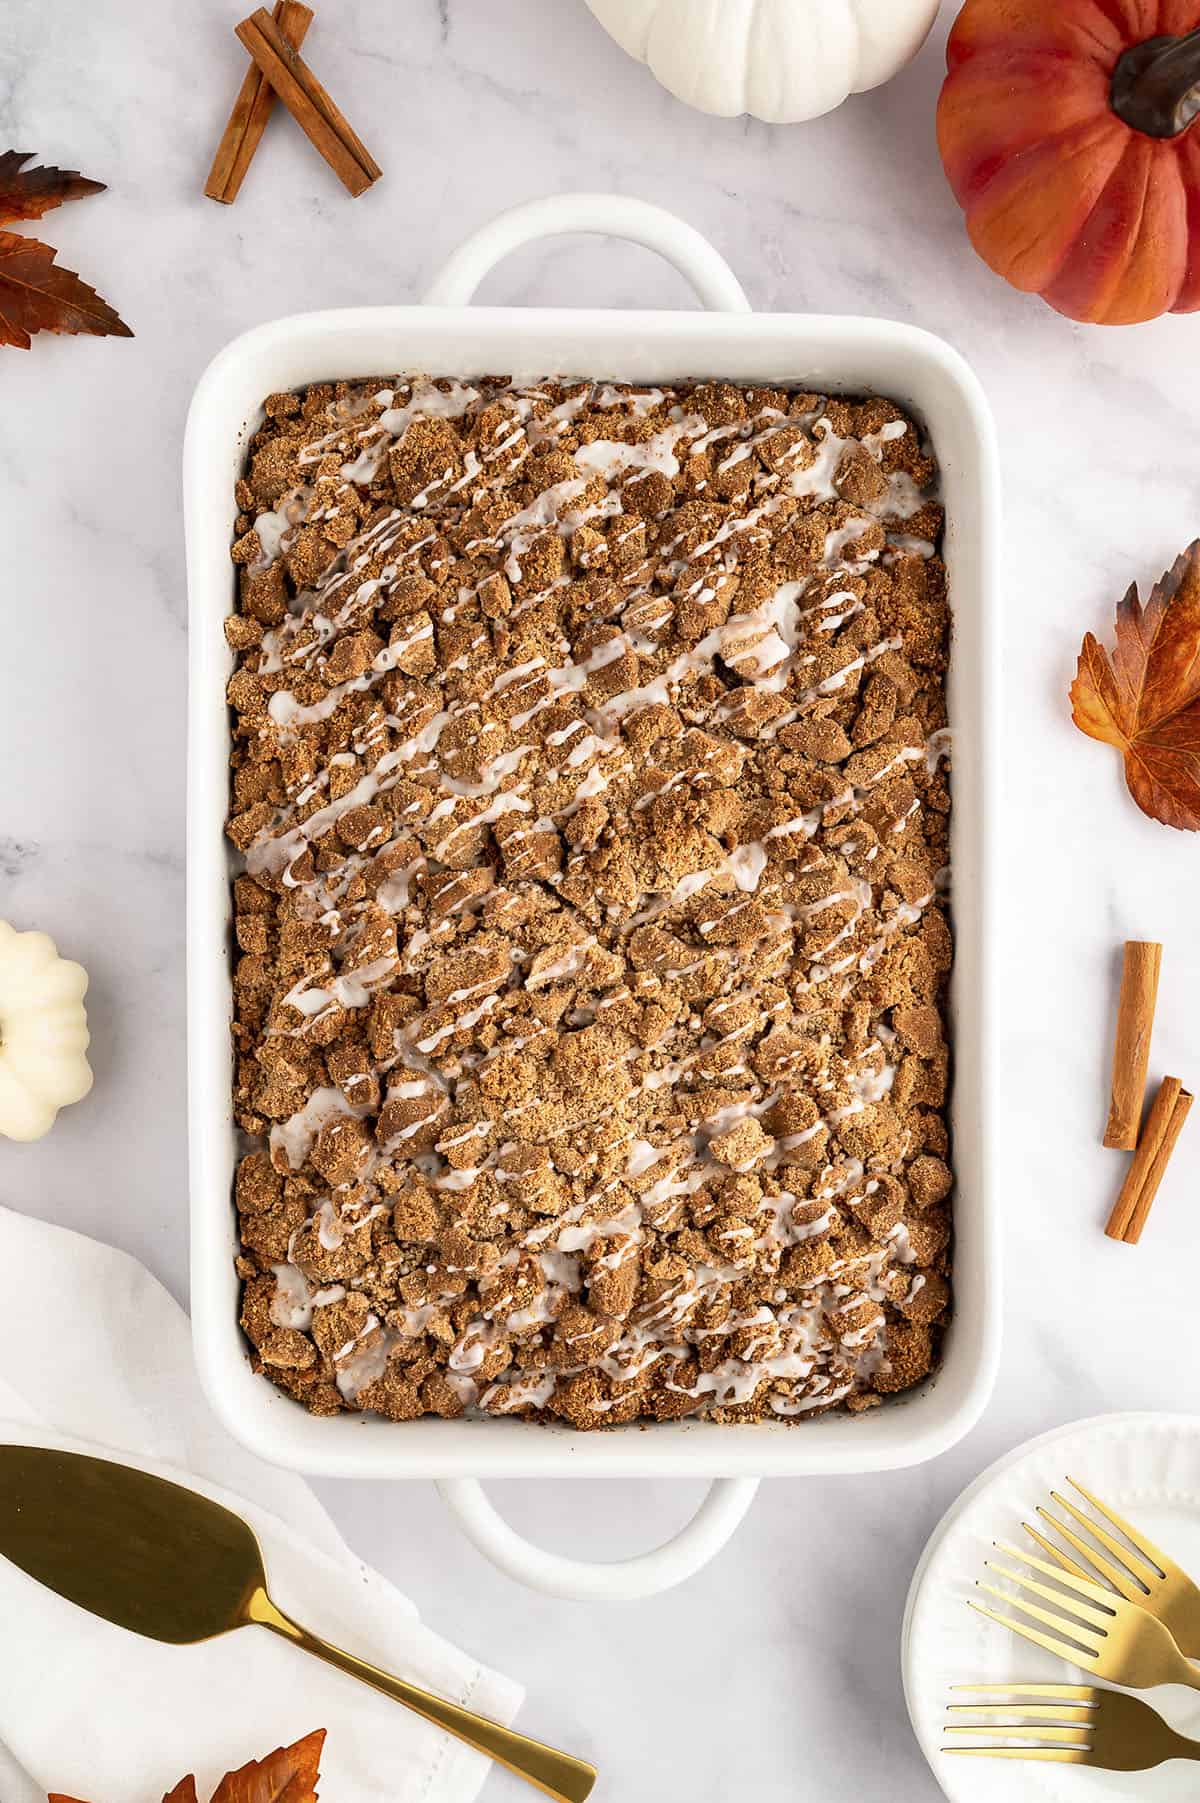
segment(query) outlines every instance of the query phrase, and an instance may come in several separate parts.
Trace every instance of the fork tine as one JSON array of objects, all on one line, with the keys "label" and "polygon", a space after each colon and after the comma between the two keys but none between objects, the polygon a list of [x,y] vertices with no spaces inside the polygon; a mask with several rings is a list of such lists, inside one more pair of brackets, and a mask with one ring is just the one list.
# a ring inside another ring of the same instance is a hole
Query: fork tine
[{"label": "fork tine", "polygon": [[1107,1624],[1092,1604],[1064,1594],[993,1561],[987,1561],[987,1568],[1007,1578],[1013,1583],[1053,1604],[1058,1614],[1058,1624],[1065,1630],[1069,1623],[1077,1623],[1093,1636],[1107,1638]]},{"label": "fork tine", "polygon": [[1063,1744],[1084,1747],[1091,1746],[1090,1729],[1085,1727],[1024,1725],[999,1725],[989,1724],[977,1726],[946,1723],[943,1730],[944,1734],[994,1739],[1003,1738],[1029,1741],[1038,1744]]},{"label": "fork tine", "polygon": [[[1094,1628],[1073,1615],[1050,1608],[1040,1608],[1037,1603],[1028,1603],[1023,1596],[1013,1596],[1009,1590],[996,1590],[996,1586],[980,1581],[979,1590],[986,1590],[988,1596],[997,1596],[1011,1608],[1019,1608],[1023,1615],[1032,1615],[1033,1621],[1039,1621],[1085,1647],[1088,1652],[1099,1653],[1099,1646],[1094,1642],[1098,1635],[1103,1635],[1101,1628]],[[1021,1578],[997,1565],[991,1568],[1016,1583],[1023,1583]],[[1028,1586],[1040,1597],[1050,1593],[1031,1579]]]},{"label": "fork tine", "polygon": [[1095,1663],[1097,1655],[1093,1653],[1085,1653],[1065,1641],[1043,1633],[1009,1617],[1000,1614],[968,1598],[968,1606],[1005,1628],[1023,1637],[1070,1664],[1077,1666]]},{"label": "fork tine", "polygon": [[[1073,1561],[1029,1523],[1022,1523],[1023,1529],[1042,1550],[1063,1569],[1082,1579],[1088,1575],[1084,1569]],[[1038,1512],[1049,1521],[1054,1521],[1044,1509],[1039,1508]],[[1061,1525],[1054,1522],[1056,1528]]]},{"label": "fork tine", "polygon": [[1108,1507],[1076,1480],[1068,1475],[1067,1481],[1098,1512],[1122,1533],[1131,1543],[1141,1557],[1152,1569],[1152,1574],[1165,1579],[1169,1563],[1156,1545],[1145,1536],[1135,1531],[1131,1525]]},{"label": "fork tine", "polygon": [[[1052,1491],[1052,1498],[1112,1554],[1114,1558],[1136,1577],[1141,1575],[1134,1564],[1139,1556],[1123,1546],[1099,1524],[1086,1515],[1074,1504],[1059,1493]],[[1163,1575],[1157,1567],[1150,1568],[1149,1563],[1144,1561],[1148,1575],[1156,1580]]]},{"label": "fork tine", "polygon": [[[1075,1664],[1082,1663],[1081,1652],[1094,1661],[1101,1650],[1087,1637],[1093,1632],[1082,1623],[1044,1609],[990,1585],[980,1582],[978,1588],[1058,1632],[1061,1637],[1054,1649]],[[1071,1639],[1077,1643],[1074,1652],[1068,1650]]]},{"label": "fork tine", "polygon": [[[1079,1579],[1064,1571],[1039,1559],[1007,1541],[996,1541],[994,1545],[1023,1564],[1041,1572],[1082,1599],[1083,1603],[1093,1610],[1098,1610],[1111,1617],[1116,1615],[1120,1603],[1093,1580],[1086,1577]],[[1073,1606],[1073,1596],[1061,1599],[1064,1606]]]},{"label": "fork tine", "polygon": [[1143,1584],[1123,1566],[1118,1568],[1111,1564],[1068,1525],[1060,1521],[1047,1510],[1039,1505],[1038,1513],[1083,1556],[1095,1570],[1101,1572],[1114,1589],[1131,1601],[1141,1603],[1149,1593],[1147,1587]]},{"label": "fork tine", "polygon": [[1046,1721],[1063,1725],[1069,1723],[1089,1723],[1095,1720],[1092,1705],[1038,1704],[1015,1704],[950,1704],[946,1706],[949,1714],[966,1714],[990,1718],[1019,1716],[1037,1722]]},{"label": "fork tine", "polygon": [[1022,1696],[1086,1702],[1097,1706],[1103,1693],[1093,1685],[1015,1684],[967,1684],[950,1686],[952,1692],[963,1693]]},{"label": "fork tine", "polygon": [[1001,1759],[1016,1759],[1075,1765],[1085,1765],[1090,1763],[1090,1754],[1087,1750],[1074,1748],[1018,1748],[1008,1747],[982,1748],[953,1746],[939,1749],[944,1755]]},{"label": "fork tine", "polygon": [[[989,1722],[996,1716],[1007,1716],[1007,1732],[1016,1734],[1015,1714],[1030,1722],[1053,1722],[1060,1727],[1065,1727],[1073,1721],[1085,1725],[1095,1721],[1094,1711],[1085,1706],[1051,1702],[949,1702],[946,1707],[947,1715],[986,1715]],[[977,1734],[991,1734],[991,1727],[978,1727]],[[1040,1734],[1040,1726],[1030,1732]]]}]

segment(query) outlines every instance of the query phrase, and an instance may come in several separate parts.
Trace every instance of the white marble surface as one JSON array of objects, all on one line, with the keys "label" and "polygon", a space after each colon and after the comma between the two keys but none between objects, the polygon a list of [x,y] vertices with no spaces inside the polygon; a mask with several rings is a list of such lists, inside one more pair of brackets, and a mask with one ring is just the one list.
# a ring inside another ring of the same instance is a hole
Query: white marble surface
[{"label": "white marble surface", "polygon": [[[1153,579],[1200,524],[1192,405],[1200,382],[1200,319],[1111,332],[1077,327],[1004,287],[973,257],[937,162],[932,126],[946,22],[905,77],[822,122],[792,129],[710,120],[679,107],[605,38],[579,0],[345,0],[318,15],[310,53],[389,173],[367,197],[351,203],[286,119],[274,123],[236,209],[220,209],[200,195],[215,137],[241,71],[232,7],[117,0],[7,0],[0,12],[0,140],[108,180],[110,193],[52,216],[44,232],[123,312],[138,334],[133,343],[40,339],[30,355],[0,351],[0,916],[48,930],[89,967],[96,1089],[41,1145],[0,1149],[0,1200],[108,1239],[140,1255],[182,1298],[186,1293],[183,863],[185,596],[178,465],[184,411],[196,377],[221,343],[249,325],[297,308],[416,299],[451,246],[501,206],[563,187],[615,188],[672,206],[713,238],[761,308],[884,313],[941,331],[967,354],[993,398],[1005,450],[1007,758],[1002,922],[1006,976],[1001,1131],[1009,1272],[1005,1352],[997,1395],[983,1422],[958,1450],[923,1469],[882,1479],[767,1484],[734,1546],[682,1591],[634,1608],[577,1607],[526,1596],[460,1541],[429,1485],[323,1484],[322,1493],[356,1549],[412,1593],[432,1622],[529,1683],[526,1726],[599,1758],[609,1796],[636,1803],[669,1796],[927,1803],[938,1794],[907,1728],[898,1680],[898,1627],[908,1575],[937,1516],[985,1462],[1037,1430],[1102,1409],[1196,1406],[1195,1259],[1200,1128],[1185,1138],[1148,1238],[1135,1254],[1101,1238],[1118,1162],[1099,1148],[1117,946],[1126,935],[1162,938],[1167,961],[1153,1065],[1200,1079],[1197,843],[1145,821],[1122,794],[1116,759],[1072,730],[1064,697],[1081,632],[1105,626],[1127,581]],[[553,1547],[617,1555],[665,1534],[696,1501],[690,1485],[509,1485],[496,1490],[512,1520]],[[690,305],[677,277],[642,250],[564,240],[515,257],[485,287],[493,300]],[[497,1776],[488,1797],[517,1796],[516,1783]]]}]

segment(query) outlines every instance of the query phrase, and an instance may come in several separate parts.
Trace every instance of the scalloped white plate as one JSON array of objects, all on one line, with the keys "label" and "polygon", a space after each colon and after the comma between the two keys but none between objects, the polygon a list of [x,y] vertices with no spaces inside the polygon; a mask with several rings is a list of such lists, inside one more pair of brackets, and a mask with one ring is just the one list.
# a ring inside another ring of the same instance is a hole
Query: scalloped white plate
[{"label": "scalloped white plate", "polygon": [[[1070,1474],[1170,1553],[1200,1583],[1200,1417],[1130,1412],[1074,1423],[1023,1445],[988,1469],[957,1501],[935,1531],[914,1574],[904,1620],[902,1662],[906,1701],[916,1736],[936,1778],[950,1803],[1039,1803],[1183,1803],[1200,1795],[1200,1767],[1179,1761],[1145,1773],[1118,1775],[1041,1763],[956,1759],[940,1753],[949,1689],[955,1683],[1085,1682],[1078,1672],[966,1607],[994,1538],[1022,1542],[1021,1524]],[[1139,1694],[1179,1731],[1200,1740],[1200,1693],[1174,1686]]]}]

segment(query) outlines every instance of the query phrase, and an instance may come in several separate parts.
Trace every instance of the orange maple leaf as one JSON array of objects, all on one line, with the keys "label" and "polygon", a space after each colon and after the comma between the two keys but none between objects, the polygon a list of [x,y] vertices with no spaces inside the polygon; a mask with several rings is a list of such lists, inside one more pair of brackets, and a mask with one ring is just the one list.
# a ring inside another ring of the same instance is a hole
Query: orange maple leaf
[{"label": "orange maple leaf", "polygon": [[[317,1730],[289,1747],[278,1749],[262,1761],[254,1761],[226,1775],[214,1793],[210,1803],[318,1803],[316,1787],[320,1776],[319,1768],[326,1730]],[[163,1803],[198,1803],[194,1777],[189,1776],[180,1781],[163,1799]],[[77,1799],[51,1793],[47,1803],[80,1803]]]},{"label": "orange maple leaf", "polygon": [[251,1763],[225,1777],[214,1794],[212,1803],[317,1803],[316,1787],[326,1730],[317,1730],[287,1749],[278,1749],[265,1760]]},{"label": "orange maple leaf", "polygon": [[1071,693],[1074,723],[1085,733],[1122,751],[1127,787],[1140,808],[1153,819],[1182,830],[1200,830],[1200,540],[1193,543],[1156,585],[1144,607],[1134,584],[1116,609],[1116,645],[1112,657],[1090,632],[1084,640]]},{"label": "orange maple leaf", "polygon": [[[29,349],[32,334],[41,331],[76,334],[133,336],[114,310],[72,271],[55,264],[55,249],[35,239],[0,229],[0,344]],[[51,166],[26,168],[30,154],[10,150],[0,155],[0,226],[37,219],[64,202],[103,191],[103,184]]]}]

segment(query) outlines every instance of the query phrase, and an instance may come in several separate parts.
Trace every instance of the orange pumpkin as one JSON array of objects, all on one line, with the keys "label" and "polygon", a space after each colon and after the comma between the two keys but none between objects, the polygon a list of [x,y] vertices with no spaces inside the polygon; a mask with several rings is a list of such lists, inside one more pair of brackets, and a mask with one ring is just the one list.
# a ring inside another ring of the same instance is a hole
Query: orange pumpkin
[{"label": "orange pumpkin", "polygon": [[995,271],[1021,290],[1038,293],[1056,310],[1080,321],[1121,325],[1200,308],[1200,128],[1192,125],[1200,111],[1200,0],[966,0],[947,44],[948,73],[937,112],[941,156],[976,250]]}]

